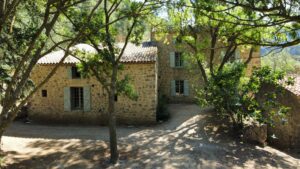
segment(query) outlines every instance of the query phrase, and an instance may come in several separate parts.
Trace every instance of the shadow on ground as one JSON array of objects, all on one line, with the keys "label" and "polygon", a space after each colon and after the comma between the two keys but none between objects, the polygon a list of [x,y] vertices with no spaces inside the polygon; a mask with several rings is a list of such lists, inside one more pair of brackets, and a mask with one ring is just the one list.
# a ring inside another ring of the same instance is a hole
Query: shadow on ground
[{"label": "shadow on ground", "polygon": [[[180,123],[176,122],[169,122],[158,127],[148,128],[134,132],[128,133],[128,135],[119,139],[119,144],[120,158],[119,163],[113,166],[108,164],[109,154],[108,143],[100,140],[75,139],[63,140],[43,140],[39,139],[28,143],[26,147],[30,149],[36,150],[35,153],[29,152],[22,154],[15,152],[8,152],[7,158],[12,163],[6,164],[6,169],[32,168],[30,169],[61,168],[81,169],[84,168],[165,168],[187,168],[191,169],[196,168],[291,168],[295,169],[300,166],[300,160],[269,147],[262,148],[254,145],[246,144],[240,141],[235,141],[226,134],[228,131],[227,127],[219,121],[214,119],[210,111],[201,111],[190,115],[189,118],[181,117],[185,120]],[[187,107],[180,107],[176,106],[171,107],[179,112],[184,112]],[[177,118],[182,114],[177,114]]]}]

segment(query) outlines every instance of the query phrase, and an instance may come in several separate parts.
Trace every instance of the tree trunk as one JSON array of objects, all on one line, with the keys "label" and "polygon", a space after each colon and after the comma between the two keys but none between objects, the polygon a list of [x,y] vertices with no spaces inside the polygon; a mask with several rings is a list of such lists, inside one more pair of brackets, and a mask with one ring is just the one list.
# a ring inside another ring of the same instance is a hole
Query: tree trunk
[{"label": "tree trunk", "polygon": [[4,127],[3,129],[1,125],[0,132],[0,153],[2,149],[2,137],[4,133]]},{"label": "tree trunk", "polygon": [[[2,144],[2,137],[6,128],[8,127],[8,122],[6,120],[5,121],[1,115],[0,120],[0,145],[3,145]],[[1,146],[0,146],[0,150],[1,150]],[[3,113],[2,111],[1,113]]]},{"label": "tree trunk", "polygon": [[5,131],[13,121],[17,115],[19,111],[19,109],[15,109],[11,107],[9,108],[7,108],[6,104],[1,105],[4,106],[1,108],[3,108],[1,112],[0,113],[0,144],[1,146],[2,137]]},{"label": "tree trunk", "polygon": [[113,70],[111,81],[109,96],[109,103],[108,107],[109,115],[109,126],[110,144],[110,161],[113,165],[114,164],[118,161],[118,156],[119,156],[118,152],[117,143],[116,126],[116,122],[115,105],[115,101],[114,99],[116,91],[115,92],[116,88],[117,71],[117,67],[114,67]]}]

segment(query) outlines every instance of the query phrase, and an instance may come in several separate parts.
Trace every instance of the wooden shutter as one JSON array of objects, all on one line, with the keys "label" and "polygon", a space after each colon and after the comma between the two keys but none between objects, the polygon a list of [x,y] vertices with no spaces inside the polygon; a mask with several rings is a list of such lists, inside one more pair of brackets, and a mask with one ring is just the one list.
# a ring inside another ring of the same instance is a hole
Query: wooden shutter
[{"label": "wooden shutter", "polygon": [[184,57],[183,63],[183,67],[186,68],[190,68],[189,60],[188,62]]},{"label": "wooden shutter", "polygon": [[189,85],[187,80],[184,80],[184,96],[189,96]]},{"label": "wooden shutter", "polygon": [[187,58],[182,51],[181,55],[183,63],[182,67],[189,67],[189,63],[186,58]]},{"label": "wooden shutter", "polygon": [[240,59],[240,51],[237,49],[236,48],[235,54],[235,58],[236,60]]},{"label": "wooden shutter", "polygon": [[170,67],[175,67],[175,52],[170,52],[170,61],[169,59],[170,63]]},{"label": "wooden shutter", "polygon": [[171,83],[171,96],[175,96],[176,94],[176,84],[175,80],[172,80]]},{"label": "wooden shutter", "polygon": [[67,66],[67,75],[68,79],[72,79],[72,66]]},{"label": "wooden shutter", "polygon": [[71,100],[70,93],[70,88],[69,87],[65,87],[64,90],[64,111],[71,111],[71,105],[70,98]]},{"label": "wooden shutter", "polygon": [[226,52],[222,50],[220,53],[220,58],[223,59],[224,58],[226,53],[224,53]]},{"label": "wooden shutter", "polygon": [[91,94],[90,90],[91,90],[90,86],[85,86],[83,90],[84,90],[83,93],[84,100],[84,104],[83,108],[84,106],[84,111],[87,112],[91,110]]}]

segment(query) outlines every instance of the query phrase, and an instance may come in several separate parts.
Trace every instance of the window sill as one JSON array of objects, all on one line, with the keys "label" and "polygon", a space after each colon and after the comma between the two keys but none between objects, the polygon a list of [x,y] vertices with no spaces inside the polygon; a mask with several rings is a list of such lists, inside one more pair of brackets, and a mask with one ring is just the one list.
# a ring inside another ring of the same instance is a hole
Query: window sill
[{"label": "window sill", "polygon": [[179,94],[177,95],[172,96],[174,97],[185,97],[185,95],[183,94]]},{"label": "window sill", "polygon": [[171,68],[178,69],[184,69],[186,67],[182,66],[178,66],[176,67],[177,66]]},{"label": "window sill", "polygon": [[81,109],[71,109],[71,112],[83,112],[85,110]]}]

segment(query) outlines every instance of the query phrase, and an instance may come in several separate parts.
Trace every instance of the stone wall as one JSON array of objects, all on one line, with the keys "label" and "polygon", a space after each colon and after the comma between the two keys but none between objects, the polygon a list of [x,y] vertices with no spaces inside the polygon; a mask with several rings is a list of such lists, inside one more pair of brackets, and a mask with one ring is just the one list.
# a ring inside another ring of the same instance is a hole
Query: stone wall
[{"label": "stone wall", "polygon": [[[252,57],[252,58],[248,64],[246,72],[247,75],[250,75],[253,70],[254,67],[260,67],[261,65],[260,50],[261,49],[257,49],[253,52]],[[241,52],[240,56],[243,61],[246,61],[247,60],[249,56],[249,52],[251,51],[247,50],[241,50]]]},{"label": "stone wall", "polygon": [[[152,39],[157,42],[158,52],[158,69],[159,73],[158,80],[158,84],[159,94],[167,97],[170,102],[196,102],[196,90],[202,87],[203,83],[202,76],[198,66],[194,63],[192,65],[191,59],[186,57],[184,62],[188,63],[187,66],[180,68],[175,68],[170,66],[170,52],[184,52],[191,49],[186,45],[179,45],[174,42],[174,38],[172,34],[165,35],[152,33]],[[171,96],[171,80],[187,80],[189,83],[189,96]],[[253,57],[249,63],[246,71],[248,75],[253,71],[253,67],[260,67],[260,52],[258,48],[253,54]],[[245,61],[249,55],[249,50],[241,50],[240,54],[240,58]],[[214,63],[219,63],[221,58],[217,57],[214,59]],[[221,50],[218,50],[216,53],[217,56],[221,56]],[[209,50],[204,51],[206,56],[209,56]]]},{"label": "stone wall", "polygon": [[[172,36],[170,35],[157,40],[158,54],[158,84],[159,94],[162,96],[166,96],[169,101],[170,102],[174,103],[181,102],[187,102],[187,103],[196,101],[195,96],[196,98],[196,94],[195,89],[199,87],[199,84],[201,84],[201,76],[198,68],[191,65],[190,64],[183,67],[178,68],[172,67],[170,65],[170,52],[185,52],[181,49],[176,48],[176,44],[172,42],[173,40]],[[189,95],[187,96],[182,95],[178,96],[172,96],[171,93],[171,81],[173,80],[187,80],[189,85]]]},{"label": "stone wall", "polygon": [[[279,102],[291,108],[287,116],[287,122],[283,123],[281,120],[277,119],[274,127],[269,126],[268,129],[269,140],[270,144],[282,149],[291,148],[296,148],[300,149],[300,98],[299,94],[298,96],[286,89],[282,96],[277,97]],[[275,138],[273,137],[271,136],[275,136]]]},{"label": "stone wall", "polygon": [[[94,78],[82,79],[69,79],[67,68],[73,65],[64,65],[59,68],[55,74],[35,95],[30,101],[29,106],[29,117],[36,122],[59,123],[102,124],[107,124],[107,116],[108,96],[100,84]],[[131,100],[124,96],[118,96],[118,99],[116,103],[117,121],[122,124],[136,124],[140,123],[145,124],[150,123],[154,123],[156,120],[157,90],[157,65],[154,63],[141,63],[137,64],[125,64],[124,71],[120,72],[120,77],[121,77],[127,74],[133,79],[132,83],[139,96],[138,100],[136,101]],[[91,100],[91,111],[87,112],[81,111],[64,111],[64,87],[83,87],[85,86],[90,86]],[[37,65],[34,70],[31,76],[32,80],[37,83],[46,76],[49,71],[55,66],[52,65]],[[42,97],[42,90],[47,90],[47,97]]]}]

